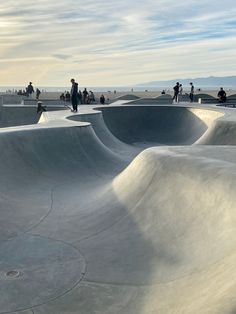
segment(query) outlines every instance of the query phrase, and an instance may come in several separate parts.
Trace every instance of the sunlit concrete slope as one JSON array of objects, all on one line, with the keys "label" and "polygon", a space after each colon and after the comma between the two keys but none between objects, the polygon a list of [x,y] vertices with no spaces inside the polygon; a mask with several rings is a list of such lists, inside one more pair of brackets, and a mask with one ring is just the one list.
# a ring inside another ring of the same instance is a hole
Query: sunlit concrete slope
[{"label": "sunlit concrete slope", "polygon": [[226,119],[222,119],[218,121],[218,120],[213,122],[210,128],[208,128],[206,132],[203,135],[196,143],[197,144],[212,145],[236,145],[236,125],[234,119],[232,121],[228,116]]},{"label": "sunlit concrete slope", "polygon": [[[68,111],[44,112],[37,125],[19,126],[0,129],[0,313],[47,314],[154,314],[190,313],[233,314],[236,310],[236,281],[235,276],[236,252],[235,248],[236,236],[235,186],[236,182],[236,146],[227,144],[225,133],[221,130],[223,146],[208,144],[220,125],[234,122],[235,116],[233,111],[208,107],[170,106],[151,107],[111,106],[104,108],[88,106],[80,109],[79,114],[73,114]],[[157,146],[143,150],[143,142],[148,146]]]}]

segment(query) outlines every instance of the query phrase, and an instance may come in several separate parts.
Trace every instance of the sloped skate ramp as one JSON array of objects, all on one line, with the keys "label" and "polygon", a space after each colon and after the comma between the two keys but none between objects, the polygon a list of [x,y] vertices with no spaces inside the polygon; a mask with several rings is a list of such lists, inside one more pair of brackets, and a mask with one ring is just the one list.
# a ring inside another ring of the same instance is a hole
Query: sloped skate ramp
[{"label": "sloped skate ramp", "polygon": [[21,105],[6,105],[1,107],[0,116],[0,127],[7,127],[23,125],[27,125],[34,124],[38,123],[41,114],[37,112],[37,108],[32,106],[25,106],[25,107]]},{"label": "sloped skate ramp", "polygon": [[[8,127],[25,125],[29,125],[38,123],[40,119],[41,113],[42,112],[37,112],[37,106],[25,105],[5,105],[0,108],[0,127]],[[47,111],[62,110],[69,110],[63,106],[56,106],[58,107],[52,106],[47,106],[46,109]]]},{"label": "sloped skate ramp", "polygon": [[[236,306],[236,288],[235,271],[236,253],[235,248],[236,216],[235,212],[236,146],[195,145],[194,139],[207,143],[208,131],[222,121],[223,112],[206,109],[189,108],[189,111],[169,111],[171,118],[166,121],[173,136],[186,122],[185,131],[181,131],[181,146],[162,146],[150,148],[146,150],[121,142],[115,135],[107,120],[106,112],[87,113],[87,109],[79,115],[72,115],[61,112],[45,114],[44,122],[34,126],[0,129],[0,206],[1,214],[0,249],[1,260],[0,279],[0,313],[47,314],[93,314],[208,313],[221,313],[232,314]],[[161,108],[158,114],[151,109],[148,113],[155,115],[160,126],[156,128],[146,119],[156,137],[161,132],[160,123],[169,113]],[[119,111],[115,111],[110,119],[115,127],[115,116],[121,123],[121,129],[125,128],[124,116],[129,117],[130,122],[135,111],[125,112],[121,121]],[[138,122],[146,115],[148,111],[136,112]],[[149,134],[143,121],[141,132]]]},{"label": "sloped skate ramp", "polygon": [[209,122],[217,119],[221,114],[212,110],[206,110],[182,107],[156,106],[124,106],[122,107],[98,108],[102,111],[104,120],[108,128],[115,137],[124,142],[129,144],[136,143],[149,143],[169,145],[192,144],[207,131]]}]

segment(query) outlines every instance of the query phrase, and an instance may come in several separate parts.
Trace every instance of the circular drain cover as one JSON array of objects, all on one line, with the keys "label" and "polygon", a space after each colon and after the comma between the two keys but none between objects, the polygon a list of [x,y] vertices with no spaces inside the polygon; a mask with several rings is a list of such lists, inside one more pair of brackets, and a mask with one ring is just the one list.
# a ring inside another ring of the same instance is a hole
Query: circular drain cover
[{"label": "circular drain cover", "polygon": [[77,284],[81,279],[85,271],[85,263],[84,259],[78,251],[71,246],[61,242],[48,239],[37,236],[23,236],[7,241],[0,245],[0,258],[1,262],[0,277],[0,289],[1,293],[0,304],[0,313],[13,312],[26,309],[49,301],[63,294]]},{"label": "circular drain cover", "polygon": [[6,277],[12,279],[18,278],[20,276],[20,272],[16,270],[13,270],[6,272]]}]

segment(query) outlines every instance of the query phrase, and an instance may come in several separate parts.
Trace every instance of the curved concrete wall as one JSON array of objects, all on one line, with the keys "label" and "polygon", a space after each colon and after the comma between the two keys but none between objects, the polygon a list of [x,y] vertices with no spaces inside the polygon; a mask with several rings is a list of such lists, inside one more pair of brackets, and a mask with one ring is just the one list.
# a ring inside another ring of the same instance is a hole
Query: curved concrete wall
[{"label": "curved concrete wall", "polygon": [[181,144],[192,144],[206,132],[207,128],[207,123],[205,122],[206,116],[213,121],[217,115],[214,111],[206,110],[204,111],[204,115],[198,116],[203,110],[192,109],[183,107],[151,106],[139,107],[125,106],[121,107],[99,108],[102,112],[105,123],[112,134],[125,143],[150,142],[158,144],[172,145]]}]

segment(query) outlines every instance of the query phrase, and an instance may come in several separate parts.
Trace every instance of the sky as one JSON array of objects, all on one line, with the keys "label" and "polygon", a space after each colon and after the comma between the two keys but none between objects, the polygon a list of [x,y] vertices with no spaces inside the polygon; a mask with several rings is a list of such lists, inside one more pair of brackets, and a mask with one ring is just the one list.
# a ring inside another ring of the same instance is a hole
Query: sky
[{"label": "sky", "polygon": [[30,80],[37,86],[68,86],[72,77],[82,86],[130,86],[151,81],[199,77],[236,75],[236,0],[190,0],[186,1],[166,0],[85,0],[67,0],[63,1],[53,0],[9,0],[0,2],[0,85],[14,86],[19,85],[26,86]]}]

